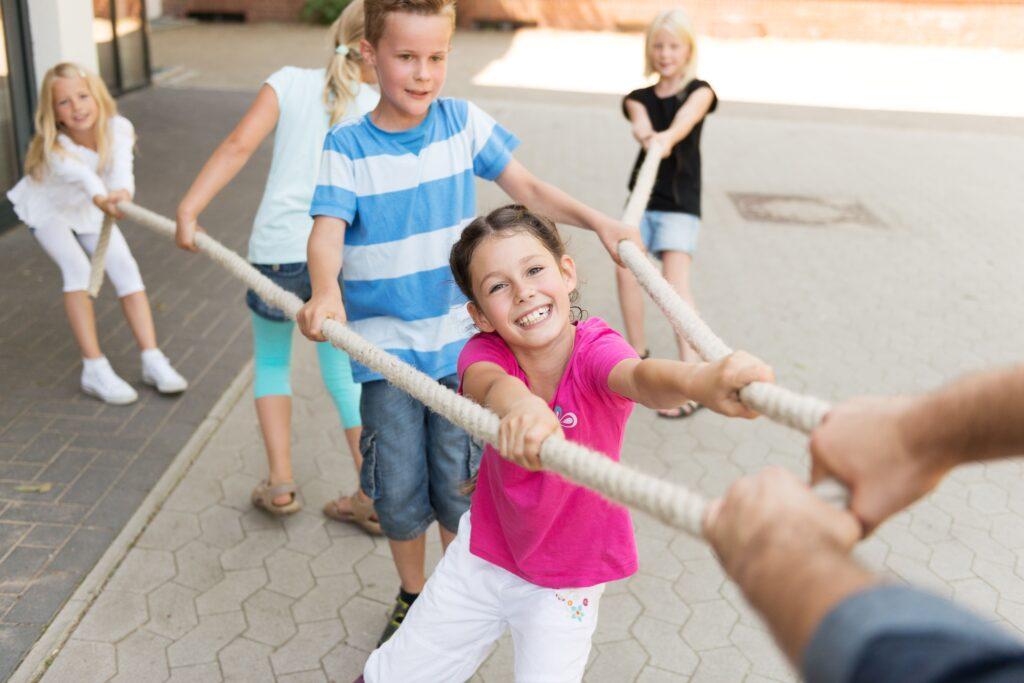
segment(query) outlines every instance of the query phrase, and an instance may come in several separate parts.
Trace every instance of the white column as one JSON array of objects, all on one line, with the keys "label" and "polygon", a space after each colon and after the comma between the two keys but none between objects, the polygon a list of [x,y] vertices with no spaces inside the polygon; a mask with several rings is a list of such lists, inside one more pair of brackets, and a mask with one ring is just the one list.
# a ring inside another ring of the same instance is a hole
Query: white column
[{"label": "white column", "polygon": [[33,0],[27,3],[31,36],[33,61],[38,86],[47,69],[61,61],[73,61],[94,72],[98,72],[98,61],[96,47],[93,37],[93,0]]}]

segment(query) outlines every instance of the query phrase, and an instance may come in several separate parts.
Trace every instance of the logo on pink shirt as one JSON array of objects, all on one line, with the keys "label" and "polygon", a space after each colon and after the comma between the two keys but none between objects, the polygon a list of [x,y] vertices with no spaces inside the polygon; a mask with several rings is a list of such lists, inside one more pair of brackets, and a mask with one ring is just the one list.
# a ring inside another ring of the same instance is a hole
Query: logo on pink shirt
[{"label": "logo on pink shirt", "polygon": [[579,422],[577,415],[572,412],[563,413],[561,406],[555,406],[554,411],[561,424],[564,428],[569,429],[576,427]]}]

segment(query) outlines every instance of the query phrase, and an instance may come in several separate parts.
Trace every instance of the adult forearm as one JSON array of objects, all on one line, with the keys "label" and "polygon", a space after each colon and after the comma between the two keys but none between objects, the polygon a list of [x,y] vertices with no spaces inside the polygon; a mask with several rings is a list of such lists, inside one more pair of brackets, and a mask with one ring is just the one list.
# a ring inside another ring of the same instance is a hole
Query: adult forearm
[{"label": "adult forearm", "polygon": [[802,547],[788,548],[782,542],[767,550],[761,559],[740,571],[738,581],[749,601],[764,619],[780,647],[794,665],[798,666],[808,643],[827,614],[847,597],[877,583],[877,579],[848,556],[833,550],[822,550],[812,553],[804,552]]},{"label": "adult forearm", "polygon": [[937,392],[919,398],[908,406],[900,420],[900,430],[909,451],[929,461],[941,461],[951,466],[961,463],[1024,454],[1024,365],[1005,370],[985,373],[966,377]]}]

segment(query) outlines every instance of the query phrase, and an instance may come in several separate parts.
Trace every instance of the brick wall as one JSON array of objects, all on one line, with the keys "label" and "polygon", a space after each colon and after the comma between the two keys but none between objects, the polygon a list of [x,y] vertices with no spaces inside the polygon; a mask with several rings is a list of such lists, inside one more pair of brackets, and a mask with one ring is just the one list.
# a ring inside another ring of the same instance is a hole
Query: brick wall
[{"label": "brick wall", "polygon": [[[794,39],[826,39],[924,44],[1024,48],[1024,0],[458,0],[460,25],[468,27],[482,23],[505,22],[584,30],[640,29],[657,13],[669,6],[683,7],[692,17],[698,34],[720,37],[755,37],[766,36]],[[305,0],[164,0],[164,12],[180,17],[195,12],[243,14],[247,21],[297,21]]]}]

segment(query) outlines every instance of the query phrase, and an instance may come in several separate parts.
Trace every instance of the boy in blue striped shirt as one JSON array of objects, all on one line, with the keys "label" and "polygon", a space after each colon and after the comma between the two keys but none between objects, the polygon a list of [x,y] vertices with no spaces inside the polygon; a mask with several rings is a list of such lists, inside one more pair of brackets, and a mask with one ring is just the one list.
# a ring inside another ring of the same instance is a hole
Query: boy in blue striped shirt
[{"label": "boy in blue striped shirt", "polygon": [[[345,321],[354,331],[453,389],[457,387],[456,360],[473,327],[448,266],[449,250],[476,212],[474,176],[494,181],[514,200],[558,221],[595,231],[614,259],[619,239],[639,240],[638,232],[592,209],[536,178],[511,156],[519,140],[471,102],[437,97],[444,83],[455,16],[454,0],[366,0],[363,57],[377,72],[382,96],[376,110],[356,121],[334,127],[325,141],[320,175],[310,211],[315,219],[307,250],[313,294],[297,318],[306,337],[322,342],[321,326],[325,317]],[[381,644],[396,630],[424,584],[425,529],[437,518],[444,547],[452,540],[470,501],[458,489],[475,471],[481,453],[466,434],[354,361],[353,378],[364,386],[360,406],[363,421],[361,490],[372,498],[401,579],[400,593]],[[344,305],[336,279],[343,262]]]}]

